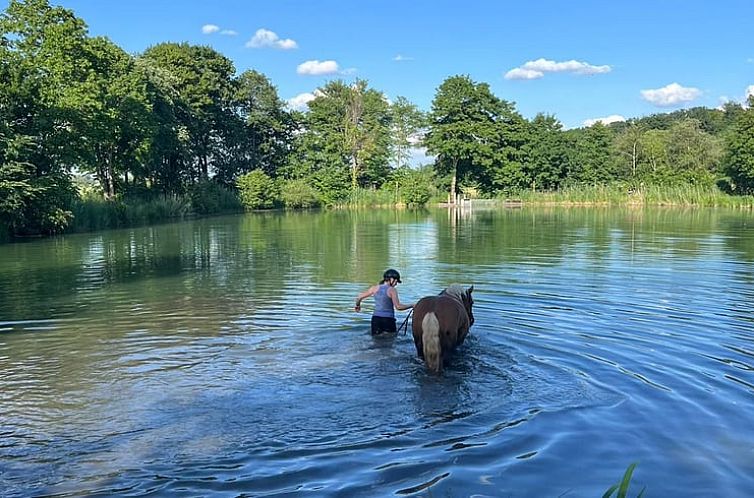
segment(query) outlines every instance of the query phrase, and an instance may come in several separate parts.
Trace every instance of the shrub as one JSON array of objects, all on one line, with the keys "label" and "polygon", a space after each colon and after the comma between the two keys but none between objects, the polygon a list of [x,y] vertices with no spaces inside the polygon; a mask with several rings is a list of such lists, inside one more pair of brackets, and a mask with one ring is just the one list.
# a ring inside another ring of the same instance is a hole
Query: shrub
[{"label": "shrub", "polygon": [[413,177],[406,182],[403,187],[402,197],[405,203],[411,205],[425,205],[429,200],[431,196],[430,186],[428,183],[421,181],[421,178]]},{"label": "shrub", "polygon": [[319,205],[318,191],[313,186],[304,179],[296,179],[283,181],[280,188],[280,194],[281,200],[286,208],[310,208]]},{"label": "shrub", "polygon": [[242,209],[241,203],[235,193],[231,191],[227,188],[213,181],[208,180],[200,182],[192,186],[189,192],[192,208],[194,213],[203,215],[234,211],[238,211]]},{"label": "shrub", "polygon": [[347,170],[335,167],[326,167],[319,170],[307,179],[317,190],[320,203],[326,206],[333,206],[349,202],[352,194],[350,183]]},{"label": "shrub", "polygon": [[238,178],[237,183],[241,203],[247,209],[252,209],[269,208],[273,207],[276,199],[275,184],[273,180],[265,173],[261,170],[254,170]]},{"label": "shrub", "polygon": [[431,174],[429,170],[422,169],[418,170],[406,167],[402,167],[393,171],[389,181],[382,187],[391,189],[395,191],[395,202],[402,203],[409,205],[423,205],[427,203],[431,197],[432,193],[431,191],[432,187]]}]

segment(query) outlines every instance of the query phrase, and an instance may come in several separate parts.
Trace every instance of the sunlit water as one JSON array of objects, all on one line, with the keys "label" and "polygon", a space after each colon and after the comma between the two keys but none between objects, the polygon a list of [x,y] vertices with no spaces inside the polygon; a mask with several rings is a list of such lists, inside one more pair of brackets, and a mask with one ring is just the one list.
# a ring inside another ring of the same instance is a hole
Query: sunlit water
[{"label": "sunlit water", "polygon": [[[499,209],[467,211],[253,214],[0,245],[0,496],[156,495],[185,496],[474,496],[598,497],[637,461],[631,489],[634,496],[646,485],[646,496],[752,496],[754,485],[754,218],[750,213],[697,210],[689,211]],[[360,315],[351,310],[356,293],[376,282],[387,266],[402,271],[401,300],[410,302],[457,282],[475,285],[475,326],[440,377],[426,373],[409,336],[374,339],[368,334],[370,301]]]}]

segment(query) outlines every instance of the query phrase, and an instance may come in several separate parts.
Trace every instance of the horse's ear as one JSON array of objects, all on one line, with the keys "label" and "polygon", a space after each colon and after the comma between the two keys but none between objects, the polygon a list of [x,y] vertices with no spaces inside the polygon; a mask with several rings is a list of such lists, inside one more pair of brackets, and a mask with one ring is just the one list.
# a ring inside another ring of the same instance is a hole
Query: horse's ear
[{"label": "horse's ear", "polygon": [[468,288],[467,292],[468,296],[469,294],[470,296],[474,289],[474,286],[473,285]]}]

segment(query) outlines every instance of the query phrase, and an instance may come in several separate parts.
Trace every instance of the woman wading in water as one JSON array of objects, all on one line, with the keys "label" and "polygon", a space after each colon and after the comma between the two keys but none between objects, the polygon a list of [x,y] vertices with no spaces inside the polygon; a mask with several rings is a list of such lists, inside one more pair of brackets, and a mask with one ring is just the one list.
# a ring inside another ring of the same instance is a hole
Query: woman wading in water
[{"label": "woman wading in water", "polygon": [[399,272],[393,269],[389,269],[384,272],[382,281],[378,284],[371,287],[357,296],[355,304],[355,311],[361,311],[361,301],[368,297],[374,296],[375,302],[375,306],[371,320],[371,333],[374,335],[386,332],[397,333],[395,314],[395,310],[403,311],[413,308],[414,304],[401,304],[396,287],[401,281]]}]

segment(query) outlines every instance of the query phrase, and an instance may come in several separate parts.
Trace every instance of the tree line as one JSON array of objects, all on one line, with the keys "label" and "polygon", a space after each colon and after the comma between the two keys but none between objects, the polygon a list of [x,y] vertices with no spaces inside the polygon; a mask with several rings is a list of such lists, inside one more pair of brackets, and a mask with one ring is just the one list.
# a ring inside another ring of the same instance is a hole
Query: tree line
[{"label": "tree line", "polygon": [[[494,95],[487,84],[463,75],[449,76],[436,90],[430,111],[424,113],[402,96],[391,100],[364,80],[328,82],[317,90],[305,113],[288,108],[267,76],[252,69],[238,74],[231,60],[210,47],[168,42],[153,46],[138,55],[129,54],[105,37],[90,37],[86,24],[70,10],[51,5],[47,0],[11,0],[0,22],[0,228],[13,234],[43,234],[63,231],[72,224],[76,204],[95,196],[112,203],[170,197],[188,198],[195,213],[221,210],[219,199],[235,199],[246,208],[327,206],[357,202],[360,196],[386,203],[424,204],[433,197],[455,201],[457,192],[469,196],[513,196],[524,190],[551,191],[574,185],[620,184],[632,189],[641,184],[682,184],[717,185],[730,193],[754,192],[754,112],[751,105],[727,104],[721,109],[697,108],[567,131],[555,117],[543,113],[526,120],[513,104]],[[425,147],[435,160],[421,167],[410,167],[411,152],[416,144]]]}]

